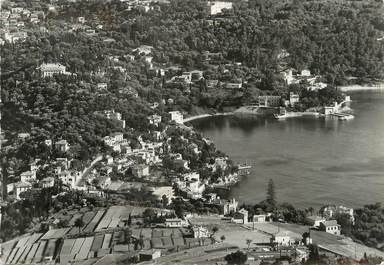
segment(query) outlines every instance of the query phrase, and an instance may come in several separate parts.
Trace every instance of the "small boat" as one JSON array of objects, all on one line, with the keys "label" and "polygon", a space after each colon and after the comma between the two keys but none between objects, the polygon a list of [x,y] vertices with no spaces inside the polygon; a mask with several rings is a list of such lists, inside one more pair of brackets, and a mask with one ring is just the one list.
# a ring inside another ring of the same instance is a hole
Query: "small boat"
[{"label": "small boat", "polygon": [[279,120],[282,120],[288,118],[295,117],[299,117],[304,115],[300,112],[287,112],[283,114],[274,114],[274,117]]},{"label": "small boat", "polygon": [[347,115],[346,115],[342,117],[340,117],[340,120],[349,120],[354,119],[354,116],[350,114],[349,114]]},{"label": "small boat", "polygon": [[238,168],[239,174],[244,176],[245,175],[249,175],[250,173],[250,169],[253,167],[245,163],[242,164],[238,165]]},{"label": "small boat", "polygon": [[238,169],[241,170],[250,169],[253,167],[245,163],[242,164],[238,165]]}]

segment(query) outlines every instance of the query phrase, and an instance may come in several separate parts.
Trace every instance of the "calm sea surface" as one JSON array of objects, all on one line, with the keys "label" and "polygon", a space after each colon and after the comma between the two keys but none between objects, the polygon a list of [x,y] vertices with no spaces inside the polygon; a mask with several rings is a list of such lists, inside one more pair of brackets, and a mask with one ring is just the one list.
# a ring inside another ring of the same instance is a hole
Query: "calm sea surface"
[{"label": "calm sea surface", "polygon": [[246,203],[255,203],[264,199],[267,181],[271,178],[275,181],[277,199],[281,202],[289,202],[298,207],[319,207],[327,203],[340,204],[353,207],[371,203],[380,202],[384,203],[384,91],[367,91],[350,93],[353,102],[349,105],[354,110],[355,119],[348,121],[331,120],[322,118],[295,118],[279,121],[270,118],[216,117],[193,121],[193,126],[205,136],[211,139],[219,149],[225,152],[236,162],[246,162],[253,167],[250,175],[231,191],[231,195]]}]

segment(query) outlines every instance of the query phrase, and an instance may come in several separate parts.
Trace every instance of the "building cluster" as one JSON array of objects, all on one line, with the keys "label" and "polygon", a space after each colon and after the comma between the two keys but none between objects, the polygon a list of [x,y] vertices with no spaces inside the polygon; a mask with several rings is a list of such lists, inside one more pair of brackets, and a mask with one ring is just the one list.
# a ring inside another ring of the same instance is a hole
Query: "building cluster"
[{"label": "building cluster", "polygon": [[[311,91],[317,91],[327,87],[327,84],[320,81],[321,80],[321,76],[317,75],[312,75],[310,71],[306,69],[305,69],[300,72],[298,72],[294,69],[289,68],[289,69],[282,71],[282,77],[286,83],[287,85],[294,84],[298,84],[302,82],[306,82],[308,85],[307,89]],[[292,74],[295,73],[297,74]]]},{"label": "building cluster", "polygon": [[204,193],[206,187],[207,181],[202,181],[200,180],[200,176],[199,174],[195,172],[191,172],[183,175],[174,182],[177,184],[179,190],[185,195],[185,197],[192,199],[199,199],[203,197],[203,191]]},{"label": "building cluster", "polygon": [[[104,197],[107,191],[122,193],[128,193],[133,190],[140,190],[144,188],[150,191],[159,202],[170,204],[175,197],[174,185],[176,185],[185,199],[202,199],[207,187],[231,185],[238,181],[235,174],[226,174],[215,183],[200,179],[199,174],[190,170],[189,161],[180,154],[171,152],[172,140],[166,136],[168,127],[173,124],[177,127],[184,128],[183,114],[179,111],[171,111],[164,117],[155,113],[147,117],[148,124],[153,125],[148,132],[144,141],[142,135],[133,140],[130,130],[125,125],[125,121],[121,113],[113,110],[96,111],[94,115],[119,123],[121,131],[115,132],[102,138],[102,140],[111,153],[101,154],[95,158],[91,164],[80,169],[74,166],[68,155],[71,148],[70,144],[64,139],[60,139],[54,142],[47,140],[43,142],[55,151],[58,158],[48,165],[42,167],[54,167],[54,174],[49,178],[37,180],[35,168],[21,174],[20,181],[9,186],[8,191],[16,194],[15,199],[21,199],[20,194],[25,191],[31,189],[38,183],[40,188],[47,188],[61,183],[64,188],[80,190]],[[168,154],[176,171],[180,170],[184,172],[172,176],[164,175],[161,169],[165,152]],[[214,163],[204,165],[214,172],[220,168],[224,171],[228,168],[228,158],[215,158]],[[186,138],[180,137],[186,148],[196,155],[201,153],[198,145]],[[151,51],[151,47],[139,47],[142,53]],[[99,84],[100,86],[107,87],[107,85]],[[20,137],[24,139],[30,135]]]},{"label": "building cluster", "polygon": [[[50,188],[54,186],[57,180],[60,180],[62,184],[71,189],[75,188],[81,177],[82,172],[73,169],[71,165],[71,160],[65,157],[61,158],[57,158],[49,164],[41,164],[41,160],[36,159],[31,163],[29,165],[29,170],[27,171],[21,172],[19,176],[11,176],[19,181],[7,184],[6,193],[16,200],[20,200],[23,192],[33,189]],[[52,140],[48,139],[43,142],[47,147],[54,148],[54,151],[60,154],[65,155],[69,151],[70,147],[69,143],[65,140],[59,140],[52,144]],[[38,171],[50,167],[54,168],[53,175],[43,178],[38,178]]]},{"label": "building cluster", "polygon": [[45,19],[45,14],[43,11],[31,9],[24,7],[18,7],[12,3],[14,5],[9,5],[9,7],[3,7],[0,16],[0,20],[2,27],[0,31],[1,38],[0,39],[0,44],[3,45],[6,43],[14,44],[20,42],[24,42],[28,37],[27,30],[31,27],[38,25]]},{"label": "building cluster", "polygon": [[354,216],[354,209],[350,208],[340,205],[339,206],[333,205],[329,205],[324,207],[320,210],[320,215],[316,215],[307,217],[307,220],[310,225],[319,230],[336,235],[341,235],[341,226],[337,222],[335,218],[339,215],[344,215],[348,216],[351,223],[353,225],[355,221]]}]

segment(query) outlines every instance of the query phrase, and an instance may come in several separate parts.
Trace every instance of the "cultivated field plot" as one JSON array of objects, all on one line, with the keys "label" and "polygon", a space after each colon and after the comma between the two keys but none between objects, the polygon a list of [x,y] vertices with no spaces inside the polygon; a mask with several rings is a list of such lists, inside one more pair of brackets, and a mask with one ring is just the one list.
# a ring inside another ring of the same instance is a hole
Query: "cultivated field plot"
[{"label": "cultivated field plot", "polygon": [[[41,262],[51,261],[59,257],[60,263],[65,264],[71,261],[80,261],[96,257],[102,257],[110,253],[117,252],[126,249],[133,250],[133,243],[129,247],[126,243],[127,239],[123,231],[118,231],[125,226],[129,216],[140,216],[148,208],[125,205],[127,206],[113,206],[107,209],[97,209],[93,211],[87,209],[79,211],[71,210],[66,213],[59,213],[52,219],[62,218],[67,221],[69,227],[49,230],[45,233],[41,233],[27,234],[2,244],[3,256],[0,264],[40,263]],[[186,234],[182,229],[174,231],[168,229],[161,232],[152,232],[152,228],[147,231],[132,232],[133,237],[139,238],[141,233],[144,233],[144,244],[143,249],[150,249],[155,245],[160,248],[193,247],[200,244],[198,241],[190,241],[184,240],[183,236]],[[170,211],[161,209],[153,208],[158,215],[171,213]],[[75,221],[80,218],[83,222],[83,227],[75,227]],[[118,245],[125,245],[122,247],[114,247]]]},{"label": "cultivated field plot", "polygon": [[159,258],[154,261],[146,262],[140,264],[159,264],[163,265],[174,264],[199,264],[203,265],[214,264],[219,260],[223,260],[226,255],[237,250],[238,248],[230,244],[225,243],[216,244],[207,246],[199,247],[167,255]]}]

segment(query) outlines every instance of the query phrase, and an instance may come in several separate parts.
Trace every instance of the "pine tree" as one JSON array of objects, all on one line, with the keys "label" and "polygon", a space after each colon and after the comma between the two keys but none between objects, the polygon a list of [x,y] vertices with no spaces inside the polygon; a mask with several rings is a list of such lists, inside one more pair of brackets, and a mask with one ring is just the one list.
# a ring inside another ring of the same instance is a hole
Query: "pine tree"
[{"label": "pine tree", "polygon": [[275,190],[274,183],[272,179],[270,179],[268,184],[267,191],[267,196],[266,201],[270,206],[275,207],[276,205]]}]

